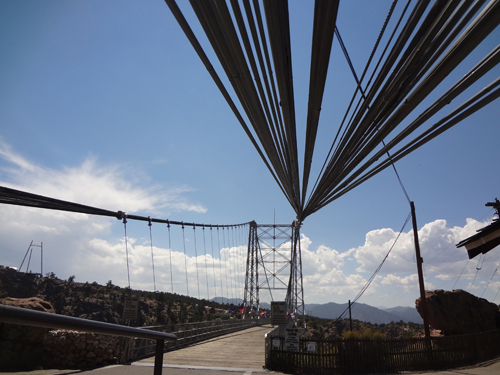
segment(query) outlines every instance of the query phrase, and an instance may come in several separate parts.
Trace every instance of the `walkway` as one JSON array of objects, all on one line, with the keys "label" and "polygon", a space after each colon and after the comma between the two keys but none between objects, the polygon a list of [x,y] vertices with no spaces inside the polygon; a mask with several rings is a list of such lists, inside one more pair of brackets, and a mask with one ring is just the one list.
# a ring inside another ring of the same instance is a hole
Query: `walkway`
[{"label": "walkway", "polygon": [[[258,370],[262,371],[265,361],[265,344],[264,335],[273,328],[269,325],[264,325],[222,336],[196,344],[190,346],[186,348],[165,353],[163,361],[164,365],[171,365],[177,367],[180,365],[187,368],[193,368],[200,367],[244,369],[253,371]],[[142,365],[154,364],[154,356],[135,363]]]}]

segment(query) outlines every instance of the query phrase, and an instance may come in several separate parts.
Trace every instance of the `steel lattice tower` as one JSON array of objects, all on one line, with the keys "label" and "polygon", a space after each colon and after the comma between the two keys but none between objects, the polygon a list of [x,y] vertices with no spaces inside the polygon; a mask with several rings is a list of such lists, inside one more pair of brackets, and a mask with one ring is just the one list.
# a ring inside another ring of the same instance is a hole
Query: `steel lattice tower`
[{"label": "steel lattice tower", "polygon": [[304,311],[303,286],[300,241],[300,223],[295,221],[290,225],[259,225],[254,221],[250,223],[244,297],[243,306],[248,311],[258,311],[260,307],[260,291],[268,291],[271,301],[286,301],[287,314],[294,314],[298,321],[303,321]]}]

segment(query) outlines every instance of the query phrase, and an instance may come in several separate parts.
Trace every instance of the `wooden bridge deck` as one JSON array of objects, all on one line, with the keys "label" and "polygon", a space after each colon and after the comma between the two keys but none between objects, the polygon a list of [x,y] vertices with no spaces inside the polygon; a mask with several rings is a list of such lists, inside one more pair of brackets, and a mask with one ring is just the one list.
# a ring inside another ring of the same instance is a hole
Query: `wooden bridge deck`
[{"label": "wooden bridge deck", "polygon": [[[269,325],[255,327],[215,338],[180,349],[165,353],[163,361],[164,365],[199,367],[226,368],[253,369],[262,369],[265,363],[265,344],[264,335],[273,328]],[[154,356],[135,363],[142,364],[154,363]]]}]

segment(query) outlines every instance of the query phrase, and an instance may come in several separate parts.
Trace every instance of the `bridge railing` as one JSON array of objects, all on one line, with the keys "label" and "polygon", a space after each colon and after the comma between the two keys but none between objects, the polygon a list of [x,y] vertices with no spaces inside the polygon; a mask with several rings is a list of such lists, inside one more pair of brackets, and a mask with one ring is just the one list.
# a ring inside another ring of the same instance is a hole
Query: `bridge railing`
[{"label": "bridge railing", "polygon": [[141,328],[136,328],[72,317],[65,316],[4,305],[0,305],[0,322],[23,325],[56,329],[62,329],[96,333],[110,335],[147,339],[153,342],[155,359],[154,374],[161,375],[162,371],[164,344],[165,340],[170,343],[175,342],[176,336],[170,333],[158,332]]},{"label": "bridge railing", "polygon": [[500,355],[500,330],[458,336],[402,339],[337,339],[331,340],[309,339],[300,340],[298,352],[287,351],[284,336],[273,330],[266,337],[266,354],[265,363],[266,369],[288,373],[343,374],[366,373],[394,373],[414,371],[443,370],[471,365],[492,359]]},{"label": "bridge railing", "polygon": [[[261,325],[271,323],[269,318],[261,319],[240,319],[220,320],[220,319],[208,321],[167,325],[146,327],[142,328],[148,330],[167,333],[175,335],[177,339],[175,342],[169,342],[165,344],[165,350],[168,351],[181,348],[191,344],[207,340],[223,335]],[[127,361],[131,361],[136,360],[150,356],[155,353],[155,341],[137,337],[128,347],[127,350]]]}]

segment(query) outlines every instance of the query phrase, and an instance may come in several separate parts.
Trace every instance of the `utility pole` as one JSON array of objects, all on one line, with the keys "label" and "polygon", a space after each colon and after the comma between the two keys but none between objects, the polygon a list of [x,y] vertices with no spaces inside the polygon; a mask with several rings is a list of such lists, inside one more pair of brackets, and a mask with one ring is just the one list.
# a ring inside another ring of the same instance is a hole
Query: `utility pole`
[{"label": "utility pole", "polygon": [[410,201],[414,238],[416,255],[419,284],[421,301],[423,314],[424,328],[426,338],[430,338],[430,334],[428,321],[426,301],[425,294],[425,290],[423,277],[422,266],[423,260],[420,254],[420,251],[418,234],[416,218],[414,202]]},{"label": "utility pole", "polygon": [[498,219],[494,219],[494,221],[499,220],[500,220],[500,202],[497,197],[496,199],[495,197],[495,202],[489,202],[484,205],[488,207],[492,207],[496,210],[496,214],[499,218]]}]

